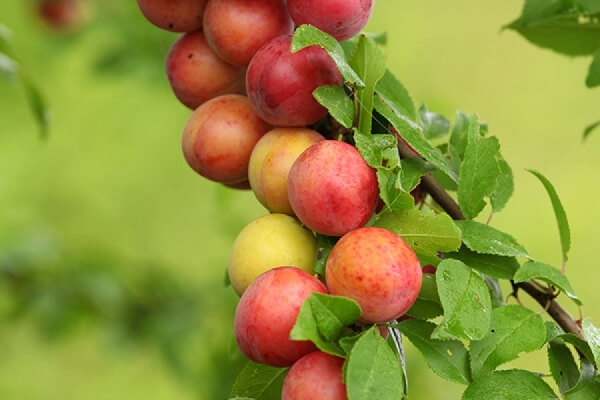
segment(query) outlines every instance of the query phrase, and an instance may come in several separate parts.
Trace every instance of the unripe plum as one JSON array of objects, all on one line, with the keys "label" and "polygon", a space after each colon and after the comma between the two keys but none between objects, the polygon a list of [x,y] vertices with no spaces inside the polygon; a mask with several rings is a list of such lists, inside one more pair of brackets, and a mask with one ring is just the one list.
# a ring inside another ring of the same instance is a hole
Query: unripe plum
[{"label": "unripe plum", "polygon": [[210,0],[205,8],[203,27],[207,41],[219,56],[232,64],[240,66],[247,66],[253,56],[261,46],[275,37],[293,32],[294,24],[287,11],[284,0]]},{"label": "unripe plum", "polygon": [[321,234],[331,236],[341,236],[354,229],[364,226],[372,216],[377,204],[379,192],[376,172],[364,160],[356,148],[347,143],[334,140],[326,140],[314,144],[301,154],[291,168],[288,180],[288,192],[290,203],[295,214],[307,227]]},{"label": "unripe plum", "polygon": [[287,4],[289,12],[296,25],[309,24],[314,26],[331,35],[339,41],[343,41],[352,37],[359,33],[366,25],[373,11],[374,4],[374,0],[287,0]]},{"label": "unripe plum", "polygon": [[192,114],[184,127],[182,139],[182,148],[184,156],[189,166],[202,176],[213,181],[232,185],[246,181],[248,177],[248,165],[252,149],[258,141],[271,127],[258,116],[250,104],[246,96],[234,94],[220,96],[212,99],[199,106]]},{"label": "unripe plum", "polygon": [[167,77],[174,94],[181,103],[191,109],[195,109],[204,102],[214,97],[224,94],[244,94],[245,68],[234,66],[226,62],[216,55],[206,41],[201,29],[182,35],[176,40],[167,54],[166,63],[166,69]]},{"label": "unripe plum", "polygon": [[414,303],[420,291],[422,280],[422,272],[418,258],[409,245],[398,235],[386,229],[377,227],[364,227],[352,231],[342,237],[333,247],[326,263],[325,277],[327,286],[331,294],[345,296],[354,299],[362,309],[361,321],[368,323],[386,323],[403,315]]},{"label": "unripe plum", "polygon": [[290,339],[290,334],[298,316],[301,307],[305,300],[314,292],[327,293],[326,286],[310,273],[294,267],[282,266],[270,270],[257,277],[243,294],[237,306],[234,318],[234,329],[236,341],[242,353],[252,361],[276,367],[286,367],[291,365],[303,356],[317,349],[311,341],[296,341]]},{"label": "unripe plum", "polygon": [[140,11],[149,22],[162,29],[173,32],[189,32],[197,30],[202,27],[203,13],[208,0],[137,0]]},{"label": "unripe plum", "polygon": [[283,214],[274,213],[266,215],[252,221],[242,229],[236,238],[230,251],[228,266],[228,275],[232,286],[237,294],[241,296],[248,286],[261,274],[266,271],[283,265],[296,267],[303,270],[311,272],[316,258],[317,248],[316,238],[310,231],[306,229],[293,217]]},{"label": "unripe plum", "polygon": [[321,351],[314,351],[304,356],[293,364],[287,374],[282,387],[282,400],[347,400],[347,395],[346,386],[343,382],[343,369],[344,359]]},{"label": "unripe plum", "polygon": [[326,139],[316,131],[307,128],[281,127],[269,131],[258,141],[251,154],[249,165],[249,178],[250,184],[256,197],[262,205],[272,212],[294,215],[288,196],[287,188],[289,172],[294,162],[302,152],[313,144]]},{"label": "unripe plum", "polygon": [[256,52],[249,65],[246,76],[246,88],[249,99],[261,117],[275,126],[305,126],[316,122],[327,114],[327,109],[317,102],[312,93],[318,87],[325,85],[342,85],[342,77],[334,62],[325,50],[318,46],[309,46],[295,53],[291,53],[291,47],[292,34],[277,37],[268,42]]}]

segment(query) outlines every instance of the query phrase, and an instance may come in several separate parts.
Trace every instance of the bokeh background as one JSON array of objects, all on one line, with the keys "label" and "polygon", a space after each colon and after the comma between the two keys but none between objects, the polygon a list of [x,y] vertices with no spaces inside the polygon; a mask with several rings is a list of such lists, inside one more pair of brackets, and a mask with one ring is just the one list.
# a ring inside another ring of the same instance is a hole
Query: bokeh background
[{"label": "bokeh background", "polygon": [[[237,297],[224,283],[228,251],[238,231],[251,220],[265,213],[251,193],[229,190],[201,179],[186,165],[180,150],[180,134],[190,112],[174,99],[164,75],[164,56],[177,35],[159,31],[143,19],[134,1],[89,0],[90,21],[79,31],[60,35],[41,24],[32,11],[33,0],[0,1],[0,22],[13,30],[12,46],[28,75],[43,92],[52,112],[49,138],[41,140],[22,88],[0,80],[0,398],[25,400],[112,399],[225,399],[243,360],[235,348],[232,335],[232,319]],[[455,110],[478,114],[501,141],[503,152],[515,174],[515,194],[504,211],[493,218],[493,225],[514,235],[537,260],[560,265],[559,240],[551,206],[541,184],[525,169],[538,169],[552,181],[563,201],[571,225],[572,243],[567,274],[584,304],[583,313],[600,323],[597,258],[600,216],[597,198],[600,194],[600,131],[582,143],[582,128],[600,118],[600,91],[587,89],[583,84],[590,59],[569,59],[535,47],[511,31],[501,31],[502,26],[519,16],[522,0],[484,2],[457,0],[451,2],[378,0],[367,30],[388,33],[387,64],[408,89],[417,105],[426,102],[429,108],[453,118]],[[444,382],[429,371],[418,353],[407,343],[411,399],[459,399],[463,387]],[[547,372],[544,350],[512,364]],[[563,298],[571,313],[580,313]]]}]

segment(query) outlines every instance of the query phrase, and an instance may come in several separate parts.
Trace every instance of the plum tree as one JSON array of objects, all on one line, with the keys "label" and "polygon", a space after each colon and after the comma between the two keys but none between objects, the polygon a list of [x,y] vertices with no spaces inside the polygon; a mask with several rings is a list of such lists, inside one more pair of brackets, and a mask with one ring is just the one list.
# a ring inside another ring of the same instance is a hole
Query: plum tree
[{"label": "plum tree", "polygon": [[257,51],[248,66],[246,77],[246,91],[251,102],[260,116],[275,126],[305,126],[316,122],[327,114],[327,109],[320,104],[313,96],[313,90],[323,85],[342,85],[342,77],[334,62],[325,50],[318,46],[310,46],[294,53],[291,52],[291,44],[292,34],[278,36],[268,42]]},{"label": "plum tree", "polygon": [[234,328],[236,341],[242,353],[252,361],[276,367],[285,367],[291,365],[303,356],[317,349],[311,341],[296,341],[290,339],[290,333],[304,301],[314,292],[327,293],[327,289],[320,280],[309,273],[298,268],[283,265],[267,271],[256,278],[242,295],[236,309],[234,319]]},{"label": "plum tree", "polygon": [[386,229],[375,227],[363,227],[352,231],[343,236],[333,247],[327,260],[325,272],[326,284],[331,294],[345,296],[355,300],[360,306],[362,310],[361,320],[368,323],[386,323],[403,315],[414,303],[420,291],[422,280],[422,272],[418,258],[410,246],[398,235]]},{"label": "plum tree", "polygon": [[294,215],[289,200],[287,188],[289,172],[294,162],[302,152],[313,144],[326,139],[322,135],[312,129],[304,128],[274,128],[265,134],[254,147],[249,162],[249,179],[253,192],[260,203],[272,212]]},{"label": "plum tree", "polygon": [[344,358],[337,357],[321,351],[315,351],[304,356],[294,363],[288,372],[284,381],[282,389],[282,400],[311,400],[315,399],[324,400],[347,400],[346,386],[343,382],[343,370]]},{"label": "plum tree", "polygon": [[283,265],[292,266],[307,271],[311,271],[316,257],[317,248],[316,239],[312,233],[306,229],[293,217],[283,214],[274,213],[265,215],[254,220],[244,227],[237,236],[231,248],[228,265],[228,275],[232,286],[237,294],[241,296],[248,286],[261,274],[266,271]]},{"label": "plum tree", "polygon": [[137,0],[138,7],[147,20],[154,25],[160,28],[168,31],[181,33],[194,31],[202,28],[203,15],[204,9],[208,0]]},{"label": "plum tree", "polygon": [[216,53],[229,63],[240,66],[247,66],[253,56],[261,46],[275,37],[293,32],[294,25],[287,11],[284,0],[209,0],[205,10],[203,28],[206,39]]},{"label": "plum tree", "polygon": [[213,181],[232,185],[248,181],[248,166],[251,153],[255,145],[264,134],[272,128],[255,113],[246,96],[234,94],[229,94],[216,97],[204,103],[195,110],[189,118],[183,130],[182,143],[183,154],[189,166],[202,176]]},{"label": "plum tree", "polygon": [[364,225],[372,216],[377,205],[379,191],[376,173],[364,160],[355,147],[342,141],[328,140],[312,145],[300,155],[291,168],[288,180],[288,192],[290,203],[295,214],[309,228],[319,233],[330,236],[341,236],[350,231]]},{"label": "plum tree", "polygon": [[245,94],[244,83],[245,69],[231,65],[218,57],[207,43],[202,30],[197,30],[182,35],[174,42],[166,57],[166,72],[168,80],[175,96],[181,103],[191,109],[195,109],[204,102],[214,97],[224,94]]}]

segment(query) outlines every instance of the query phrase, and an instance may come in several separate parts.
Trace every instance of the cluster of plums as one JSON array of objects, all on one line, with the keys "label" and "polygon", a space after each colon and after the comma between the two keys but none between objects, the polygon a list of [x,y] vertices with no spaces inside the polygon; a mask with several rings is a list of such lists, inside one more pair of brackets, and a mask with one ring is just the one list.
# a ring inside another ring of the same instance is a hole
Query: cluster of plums
[{"label": "cluster of plums", "polygon": [[[313,25],[341,41],[354,37],[366,24],[373,9],[373,0],[137,0],[140,10],[149,21],[162,29],[183,33],[174,43],[167,56],[165,71],[176,98],[193,111],[184,128],[182,140],[183,154],[190,167],[206,179],[237,189],[250,189],[269,213],[249,223],[234,240],[229,259],[228,274],[232,287],[240,297],[234,320],[235,337],[241,351],[252,361],[276,367],[291,367],[284,382],[282,399],[347,399],[342,378],[343,359],[319,351],[312,342],[291,340],[290,333],[303,303],[314,292],[350,297],[361,306],[361,324],[382,324],[399,318],[412,306],[421,288],[422,271],[417,256],[404,240],[390,230],[365,226],[375,213],[379,200],[378,177],[353,145],[327,137],[315,129],[315,124],[326,119],[328,111],[314,99],[312,92],[322,85],[343,85],[342,76],[328,53],[319,46],[311,46],[293,53],[290,48],[294,28],[302,24]],[[312,271],[319,253],[318,235],[332,238],[335,243],[326,261],[325,273],[320,277]]]}]

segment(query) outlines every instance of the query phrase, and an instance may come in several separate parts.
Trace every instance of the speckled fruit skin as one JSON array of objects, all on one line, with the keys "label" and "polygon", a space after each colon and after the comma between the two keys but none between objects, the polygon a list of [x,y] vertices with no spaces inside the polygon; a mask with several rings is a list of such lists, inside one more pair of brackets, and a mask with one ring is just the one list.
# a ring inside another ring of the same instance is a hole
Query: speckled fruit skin
[{"label": "speckled fruit skin", "polygon": [[313,145],[301,154],[292,166],[288,179],[288,194],[292,208],[297,217],[309,228],[324,235],[333,236],[341,236],[354,229],[364,226],[374,213],[378,199],[379,189],[375,170],[368,166],[356,148],[344,142],[333,140],[326,140]]},{"label": "speckled fruit skin", "polygon": [[207,41],[218,55],[229,63],[240,66],[247,66],[255,53],[267,42],[275,37],[293,32],[294,24],[289,15],[284,0],[210,0],[205,10],[203,28]]},{"label": "speckled fruit skin", "polygon": [[351,38],[360,32],[366,25],[373,11],[374,4],[374,0],[287,0],[288,9],[290,14],[296,25],[306,24],[310,24],[335,37],[338,41],[342,41]]},{"label": "speckled fruit skin", "polygon": [[242,296],[237,306],[234,318],[234,329],[236,341],[242,353],[252,361],[276,367],[286,367],[291,365],[303,356],[317,349],[311,341],[296,341],[290,339],[290,332],[295,323],[302,304],[313,292],[328,293],[322,282],[308,272],[292,267],[282,266],[268,271],[259,276],[248,288]]},{"label": "speckled fruit skin", "polygon": [[211,98],[224,94],[245,94],[245,68],[234,66],[226,62],[216,55],[206,41],[202,29],[181,35],[173,44],[166,57],[166,72],[169,83],[176,98],[184,105],[193,110]]},{"label": "speckled fruit skin", "polygon": [[208,0],[137,0],[138,5],[142,13],[149,22],[162,29],[173,32],[189,32],[200,29],[202,25],[204,9]]},{"label": "speckled fruit skin", "polygon": [[292,365],[284,381],[281,400],[347,400],[347,394],[346,387],[342,380],[343,376],[342,370],[344,359],[326,353],[321,351],[315,351],[304,356]]},{"label": "speckled fruit skin", "polygon": [[327,111],[313,96],[313,91],[318,87],[324,85],[342,85],[342,77],[334,62],[324,49],[318,46],[310,46],[294,53],[290,50],[292,34],[279,36],[268,42],[257,51],[248,66],[246,77],[246,88],[249,99],[261,117],[275,126],[296,126],[300,127],[312,124],[326,115]]},{"label": "speckled fruit skin", "polygon": [[287,189],[288,178],[291,167],[300,154],[313,144],[326,139],[322,135],[312,129],[304,128],[276,128],[266,133],[258,142],[251,153],[249,165],[249,181],[257,200],[266,208],[272,212],[294,215],[289,201]]},{"label": "speckled fruit skin", "polygon": [[272,128],[258,116],[245,96],[232,94],[219,96],[208,101],[197,108],[189,118],[184,128],[182,138],[182,148],[185,159],[191,168],[203,177],[216,182],[234,185],[248,180],[248,164],[253,148],[262,136]]},{"label": "speckled fruit skin", "polygon": [[417,256],[407,243],[398,235],[385,229],[376,227],[364,227],[350,232],[341,238],[334,246],[326,263],[326,284],[331,294],[345,296],[356,300],[362,309],[361,321],[368,323],[383,323],[391,321],[401,316],[412,306],[420,291],[422,280],[422,270]]},{"label": "speckled fruit skin", "polygon": [[293,266],[306,271],[311,271],[316,258],[317,244],[315,236],[294,218],[285,214],[271,213],[253,220],[240,231],[235,240],[230,251],[228,266],[228,275],[232,286],[237,294],[241,296],[248,286],[261,274],[268,270],[284,265]]}]

